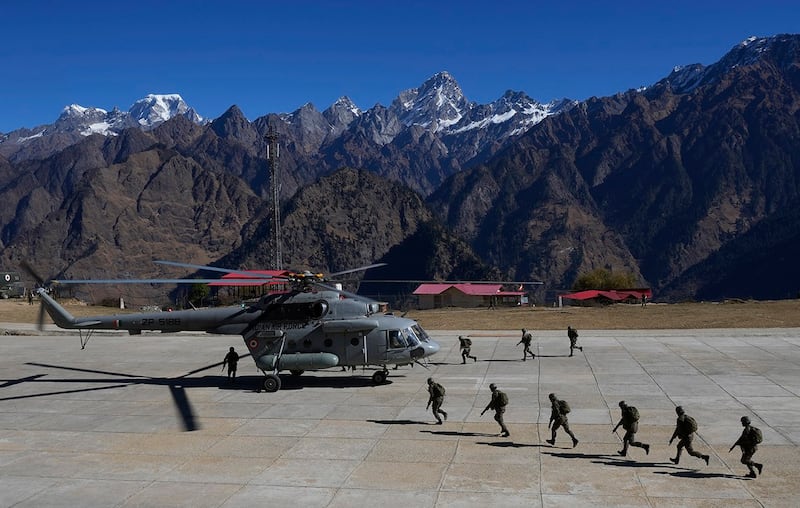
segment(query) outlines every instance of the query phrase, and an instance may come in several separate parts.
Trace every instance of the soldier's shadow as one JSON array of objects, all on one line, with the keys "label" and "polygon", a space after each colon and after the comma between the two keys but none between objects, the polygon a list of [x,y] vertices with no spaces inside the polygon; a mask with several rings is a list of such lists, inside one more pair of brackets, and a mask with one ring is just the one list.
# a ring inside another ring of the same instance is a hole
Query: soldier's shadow
[{"label": "soldier's shadow", "polygon": [[557,355],[553,355],[537,354],[537,357],[544,358],[561,358],[570,357],[570,355],[569,354]]},{"label": "soldier's shadow", "polygon": [[663,464],[665,463],[646,461],[637,461],[629,459],[616,459],[607,455],[599,457],[607,460],[592,460],[593,463],[613,466],[622,467],[633,467],[637,468],[650,467],[662,467],[673,468],[673,466]]},{"label": "soldier's shadow", "polygon": [[433,435],[450,436],[475,437],[496,437],[497,434],[471,432],[445,431],[420,430],[420,432],[428,433]]},{"label": "soldier's shadow", "polygon": [[400,420],[367,420],[367,422],[385,425],[425,425],[429,423],[427,422],[417,421],[405,419]]},{"label": "soldier's shadow", "polygon": [[502,442],[477,442],[475,444],[492,446],[500,448],[539,448],[545,446],[540,444],[534,444],[518,443],[511,441],[504,441]]},{"label": "soldier's shadow", "polygon": [[692,478],[696,479],[717,478],[740,479],[740,480],[747,479],[751,479],[744,476],[725,473],[706,473],[694,470],[682,470],[678,471],[654,471],[653,474],[668,475],[680,478]]},{"label": "soldier's shadow", "polygon": [[[562,458],[570,458],[593,459],[606,459],[609,457],[607,455],[595,454],[590,454],[575,452],[557,452],[543,452],[552,456]],[[543,447],[546,445],[539,445]]]}]

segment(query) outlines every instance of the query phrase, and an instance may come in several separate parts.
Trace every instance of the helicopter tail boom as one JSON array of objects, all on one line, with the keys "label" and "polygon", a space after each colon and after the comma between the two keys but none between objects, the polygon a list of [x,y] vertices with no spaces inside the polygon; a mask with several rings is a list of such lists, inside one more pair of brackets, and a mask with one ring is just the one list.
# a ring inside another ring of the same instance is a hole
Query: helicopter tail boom
[{"label": "helicopter tail boom", "polygon": [[45,309],[57,326],[67,329],[78,328],[100,324],[100,321],[79,321],[73,316],[63,307],[50,296],[44,288],[38,288],[37,293]]}]

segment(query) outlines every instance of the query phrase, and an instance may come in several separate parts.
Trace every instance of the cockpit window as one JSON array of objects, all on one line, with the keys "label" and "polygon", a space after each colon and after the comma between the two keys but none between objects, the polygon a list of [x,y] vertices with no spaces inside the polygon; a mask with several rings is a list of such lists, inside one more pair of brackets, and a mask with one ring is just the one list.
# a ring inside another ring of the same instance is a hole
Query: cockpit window
[{"label": "cockpit window", "polygon": [[405,348],[406,346],[406,341],[401,331],[397,330],[388,330],[388,344],[390,349]]},{"label": "cockpit window", "polygon": [[415,333],[419,340],[423,342],[429,342],[430,338],[426,331],[419,325],[417,324],[411,327],[411,328]]}]

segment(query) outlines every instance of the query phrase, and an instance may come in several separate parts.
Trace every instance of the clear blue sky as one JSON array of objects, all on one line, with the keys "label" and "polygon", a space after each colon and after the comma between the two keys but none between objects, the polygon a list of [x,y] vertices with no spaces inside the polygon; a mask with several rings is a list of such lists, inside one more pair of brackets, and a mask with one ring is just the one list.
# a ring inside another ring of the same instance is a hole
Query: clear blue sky
[{"label": "clear blue sky", "polygon": [[673,66],[695,63],[711,64],[746,37],[800,32],[800,1],[765,0],[758,2],[683,0],[664,2],[621,1],[547,2],[507,0],[490,2],[417,0],[390,1],[239,1],[62,1],[4,2],[0,10],[0,132],[53,122],[68,104],[127,110],[136,100],[150,93],[178,93],[204,117],[215,118],[236,103],[251,120],[272,112],[290,112],[310,101],[321,111],[345,94],[364,110],[378,103],[388,106],[401,90],[416,87],[438,71],[448,70],[459,83],[468,99],[481,103],[492,102],[509,89],[520,90],[542,102],[564,97],[581,100],[654,83],[669,73]]}]

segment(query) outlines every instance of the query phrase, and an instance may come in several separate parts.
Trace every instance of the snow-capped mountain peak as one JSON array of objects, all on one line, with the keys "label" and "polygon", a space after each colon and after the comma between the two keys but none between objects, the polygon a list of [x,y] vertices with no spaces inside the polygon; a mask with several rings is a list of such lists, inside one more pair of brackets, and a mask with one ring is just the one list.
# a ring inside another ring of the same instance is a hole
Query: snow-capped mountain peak
[{"label": "snow-capped mountain peak", "polygon": [[440,131],[459,122],[473,106],[466,98],[457,82],[448,72],[444,71],[436,74],[423,83],[419,88],[405,90],[401,92],[392,104],[391,108],[398,116],[401,122],[406,126],[419,125],[429,128],[434,131]]},{"label": "snow-capped mountain peak", "polygon": [[781,67],[793,66],[794,62],[791,58],[786,59],[786,55],[794,55],[796,50],[785,48],[799,45],[798,40],[795,36],[783,34],[769,37],[758,37],[752,36],[747,38],[735,46],[717,62],[707,66],[696,64],[675,67],[669,76],[658,82],[671,86],[673,90],[679,93],[688,93],[700,86],[717,81],[724,75],[733,69],[750,65],[763,60],[767,56],[773,58],[774,63]]},{"label": "snow-capped mountain peak", "polygon": [[184,116],[196,123],[202,123],[203,119],[194,110],[188,106],[179,94],[149,94],[146,97],[135,102],[129,111],[132,118],[141,126],[148,128],[154,127],[176,116]]}]

